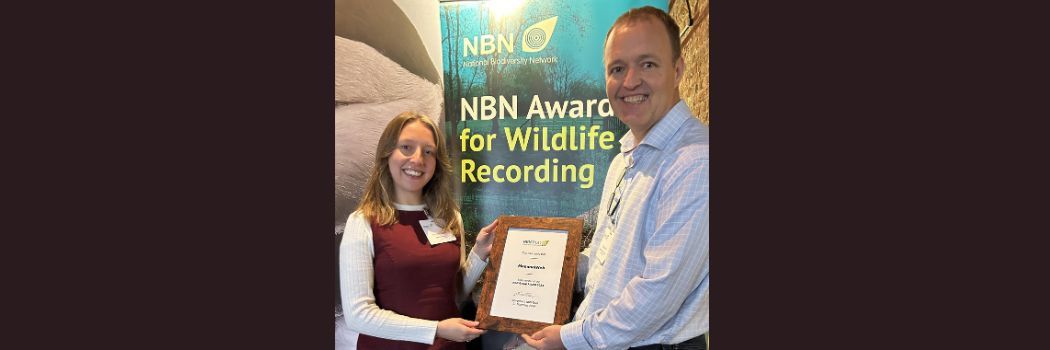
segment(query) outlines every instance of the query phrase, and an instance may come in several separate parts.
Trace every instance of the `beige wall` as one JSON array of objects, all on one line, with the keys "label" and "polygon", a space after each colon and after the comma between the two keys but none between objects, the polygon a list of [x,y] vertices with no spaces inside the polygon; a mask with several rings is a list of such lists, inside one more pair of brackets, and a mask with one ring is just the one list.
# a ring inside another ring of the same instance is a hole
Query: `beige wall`
[{"label": "beige wall", "polygon": [[[680,91],[683,98],[689,106],[694,115],[698,116],[704,123],[709,125],[709,0],[669,0],[670,13],[684,33],[681,37],[683,54],[686,64],[686,70],[680,86]],[[693,26],[687,28],[690,15],[687,10],[686,1],[692,9]]]},{"label": "beige wall", "polygon": [[393,0],[401,9],[409,19],[418,32],[428,54],[435,67],[439,76],[438,84],[441,84],[443,72],[444,72],[443,66],[439,4],[439,0]]}]

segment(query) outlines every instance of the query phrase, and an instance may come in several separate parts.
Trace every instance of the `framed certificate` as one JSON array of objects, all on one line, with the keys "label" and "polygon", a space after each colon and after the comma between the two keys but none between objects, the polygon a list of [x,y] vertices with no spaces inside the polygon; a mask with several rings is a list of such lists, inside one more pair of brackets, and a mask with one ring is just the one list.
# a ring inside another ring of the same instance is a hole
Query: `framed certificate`
[{"label": "framed certificate", "polygon": [[493,234],[495,234],[476,318],[480,328],[520,334],[531,334],[549,325],[568,323],[583,225],[582,219],[543,217],[501,216]]}]

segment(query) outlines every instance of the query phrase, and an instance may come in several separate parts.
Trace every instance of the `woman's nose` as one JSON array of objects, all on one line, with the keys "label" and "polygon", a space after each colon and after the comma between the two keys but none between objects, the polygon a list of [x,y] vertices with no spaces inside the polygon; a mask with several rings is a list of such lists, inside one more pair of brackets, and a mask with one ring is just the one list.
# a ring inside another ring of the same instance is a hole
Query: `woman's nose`
[{"label": "woman's nose", "polygon": [[420,162],[422,161],[423,157],[423,151],[421,147],[415,147],[411,152],[409,156],[409,159],[413,161]]}]

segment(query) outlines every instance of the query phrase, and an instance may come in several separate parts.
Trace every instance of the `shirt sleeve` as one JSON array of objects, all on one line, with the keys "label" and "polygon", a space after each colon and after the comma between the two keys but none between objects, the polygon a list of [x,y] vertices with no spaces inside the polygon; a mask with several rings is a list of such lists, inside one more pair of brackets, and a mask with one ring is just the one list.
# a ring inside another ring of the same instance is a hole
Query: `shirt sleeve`
[{"label": "shirt sleeve", "polygon": [[374,274],[373,260],[374,252],[371,227],[367,219],[358,212],[354,212],[349,218],[345,227],[343,240],[340,246],[339,266],[341,298],[344,311],[344,319],[350,330],[363,334],[386,339],[408,341],[429,344],[434,342],[438,321],[413,318],[382,309],[376,305],[373,292]]},{"label": "shirt sleeve", "polygon": [[[464,300],[468,297],[487,266],[488,259],[482,259],[475,251],[476,246],[471,248],[471,250],[466,259],[463,268],[463,284],[462,286],[459,300]],[[463,221],[461,215],[459,219],[462,224]],[[460,243],[465,245],[465,241]]]},{"label": "shirt sleeve", "polygon": [[466,265],[464,269],[463,284],[461,289],[462,293],[460,300],[464,300],[474,288],[474,287],[484,271],[487,265],[487,260],[482,260],[472,249],[466,262]]},{"label": "shirt sleeve", "polygon": [[709,159],[685,157],[667,168],[653,194],[652,206],[646,213],[653,217],[642,220],[653,220],[655,230],[649,234],[643,253],[646,261],[640,273],[631,279],[624,290],[604,308],[562,327],[560,334],[567,349],[623,349],[652,336],[676,314],[666,310],[677,310],[709,273],[708,217],[709,213]]}]

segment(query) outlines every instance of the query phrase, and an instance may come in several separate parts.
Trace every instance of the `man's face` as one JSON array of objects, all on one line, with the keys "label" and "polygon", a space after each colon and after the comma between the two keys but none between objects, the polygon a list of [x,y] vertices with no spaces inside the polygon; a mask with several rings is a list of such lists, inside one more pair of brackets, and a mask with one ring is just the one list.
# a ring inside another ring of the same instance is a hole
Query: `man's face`
[{"label": "man's face", "polygon": [[631,129],[637,140],[641,140],[649,130],[679,99],[677,87],[683,72],[684,62],[680,57],[677,61],[672,58],[671,45],[665,28],[657,20],[646,18],[622,25],[612,30],[606,43],[604,55],[607,94],[616,116]]}]

